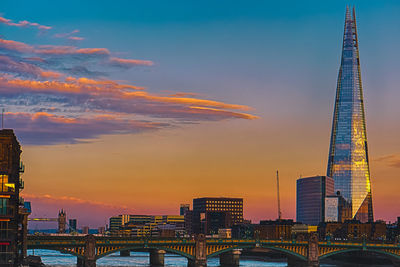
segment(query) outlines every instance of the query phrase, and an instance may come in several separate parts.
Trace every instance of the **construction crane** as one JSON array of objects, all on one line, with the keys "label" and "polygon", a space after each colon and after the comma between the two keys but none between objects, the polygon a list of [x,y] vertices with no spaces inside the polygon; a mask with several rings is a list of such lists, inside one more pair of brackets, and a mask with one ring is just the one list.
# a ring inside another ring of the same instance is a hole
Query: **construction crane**
[{"label": "construction crane", "polygon": [[282,219],[282,215],[280,205],[280,196],[279,179],[279,174],[277,169],[276,173],[277,185],[277,197],[278,213],[278,220],[280,221]]}]

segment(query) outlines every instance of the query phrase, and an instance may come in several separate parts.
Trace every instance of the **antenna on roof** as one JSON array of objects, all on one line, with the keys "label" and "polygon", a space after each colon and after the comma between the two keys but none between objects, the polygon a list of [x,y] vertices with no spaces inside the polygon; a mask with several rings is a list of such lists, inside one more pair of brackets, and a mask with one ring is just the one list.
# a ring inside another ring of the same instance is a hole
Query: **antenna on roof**
[{"label": "antenna on roof", "polygon": [[279,174],[277,169],[276,173],[277,183],[277,200],[278,204],[277,202],[278,206],[278,219],[279,221],[283,218],[280,217],[282,217],[280,205],[280,194],[279,190],[280,192],[279,185]]}]

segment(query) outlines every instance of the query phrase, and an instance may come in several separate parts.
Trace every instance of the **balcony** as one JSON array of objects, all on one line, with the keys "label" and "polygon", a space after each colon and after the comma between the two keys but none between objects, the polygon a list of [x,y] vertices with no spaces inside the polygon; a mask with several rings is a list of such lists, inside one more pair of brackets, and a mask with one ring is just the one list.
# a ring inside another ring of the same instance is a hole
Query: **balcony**
[{"label": "balcony", "polygon": [[22,161],[20,162],[19,171],[20,173],[24,173],[25,169],[25,166]]}]

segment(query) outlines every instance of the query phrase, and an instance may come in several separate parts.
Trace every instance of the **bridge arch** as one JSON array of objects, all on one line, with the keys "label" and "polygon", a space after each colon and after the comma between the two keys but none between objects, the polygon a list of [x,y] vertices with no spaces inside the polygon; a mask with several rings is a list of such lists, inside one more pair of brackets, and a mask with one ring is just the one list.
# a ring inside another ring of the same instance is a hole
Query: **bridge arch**
[{"label": "bridge arch", "polygon": [[117,252],[129,250],[138,251],[146,251],[151,252],[149,251],[154,249],[158,250],[164,250],[167,252],[181,256],[191,260],[195,259],[194,258],[194,256],[186,253],[182,251],[174,249],[168,247],[158,246],[145,246],[147,247],[139,246],[131,246],[127,247],[123,247],[112,250],[106,252],[96,256],[96,260],[104,257]]},{"label": "bridge arch", "polygon": [[47,247],[35,248],[29,248],[28,246],[28,250],[33,250],[37,249],[44,250],[55,251],[59,252],[63,254],[67,254],[78,257],[79,258],[84,259],[84,255],[71,250],[68,250],[64,248]]},{"label": "bridge arch", "polygon": [[259,244],[259,246],[255,245],[246,245],[234,246],[221,250],[215,252],[207,256],[207,258],[214,257],[227,252],[237,249],[243,249],[260,247],[263,248],[268,249],[279,252],[288,256],[290,256],[302,261],[307,261],[306,257],[300,254],[293,251],[278,247],[271,245]]},{"label": "bridge arch", "polygon": [[343,254],[351,252],[373,252],[387,257],[388,259],[393,260],[400,260],[400,255],[399,255],[382,250],[378,249],[364,248],[366,249],[360,248],[348,248],[350,249],[345,249],[331,252],[323,255],[319,257],[319,259],[323,259],[334,255]]}]

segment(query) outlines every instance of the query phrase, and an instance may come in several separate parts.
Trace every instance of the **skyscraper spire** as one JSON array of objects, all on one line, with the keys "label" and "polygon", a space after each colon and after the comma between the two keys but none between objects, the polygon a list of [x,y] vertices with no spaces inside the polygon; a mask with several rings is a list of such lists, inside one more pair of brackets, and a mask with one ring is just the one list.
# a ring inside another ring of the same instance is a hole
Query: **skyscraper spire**
[{"label": "skyscraper spire", "polygon": [[363,97],[361,78],[358,43],[356,27],[355,12],[354,7],[352,15],[349,7],[347,7],[343,41],[342,55],[338,78],[331,139],[327,171],[327,175],[335,179],[335,191],[340,191],[342,196],[349,202],[352,208],[352,217],[363,222],[373,221],[373,214],[368,153],[365,120]]}]

